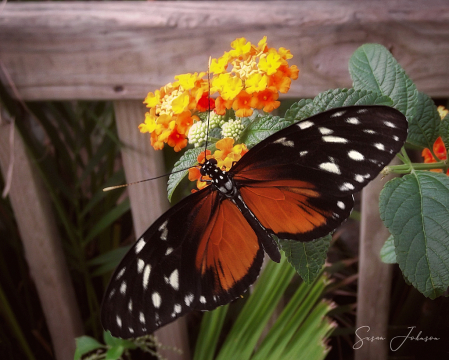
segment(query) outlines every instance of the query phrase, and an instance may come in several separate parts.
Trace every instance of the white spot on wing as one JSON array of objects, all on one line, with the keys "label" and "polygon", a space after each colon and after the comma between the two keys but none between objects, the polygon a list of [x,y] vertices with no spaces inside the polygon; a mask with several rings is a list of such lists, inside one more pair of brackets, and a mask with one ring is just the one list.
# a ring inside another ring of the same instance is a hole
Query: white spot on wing
[{"label": "white spot on wing", "polygon": [[143,286],[145,290],[148,288],[148,284],[151,270],[151,267],[148,263],[145,267],[143,277]]},{"label": "white spot on wing", "polygon": [[123,267],[117,275],[116,278],[116,280],[120,279],[123,275],[126,269],[126,267]]},{"label": "white spot on wing", "polygon": [[129,327],[128,329],[131,334],[135,333],[134,332],[133,328]]},{"label": "white spot on wing", "polygon": [[319,130],[322,135],[328,135],[333,133],[333,130],[323,127],[320,127]]},{"label": "white spot on wing", "polygon": [[355,180],[360,183],[363,183],[365,179],[364,178],[362,175],[356,174],[354,177]]},{"label": "white spot on wing", "polygon": [[376,134],[376,132],[374,130],[370,129],[364,129],[363,132],[370,134]]},{"label": "white spot on wing", "polygon": [[143,324],[145,324],[145,317],[143,313],[144,312],[140,312],[139,317],[140,322]]},{"label": "white spot on wing", "polygon": [[122,322],[120,317],[118,316],[116,316],[116,320],[117,324],[121,329],[122,326]]},{"label": "white spot on wing", "polygon": [[333,136],[323,136],[322,139],[324,142],[339,143],[346,143],[349,141],[346,139],[341,137]]},{"label": "white spot on wing", "polygon": [[182,308],[180,304],[175,304],[174,307],[174,312],[178,314],[181,313]]},{"label": "white spot on wing", "polygon": [[135,247],[135,253],[138,254],[142,249],[145,245],[145,242],[142,237],[137,243]]},{"label": "white spot on wing", "polygon": [[306,155],[308,152],[309,151],[302,151],[299,153],[301,157]]},{"label": "white spot on wing", "polygon": [[325,163],[321,163],[319,166],[321,169],[329,172],[337,174],[341,174],[339,167],[335,164],[331,162],[327,162]]},{"label": "white spot on wing", "polygon": [[159,308],[161,304],[161,299],[162,301],[160,294],[158,292],[154,292],[152,295],[152,301],[155,308]]},{"label": "white spot on wing", "polygon": [[294,147],[294,142],[290,140],[287,140],[286,137],[282,137],[272,143],[278,143],[284,146],[289,147]]},{"label": "white spot on wing", "polygon": [[193,294],[189,294],[185,296],[184,301],[187,306],[191,306],[190,305],[193,301],[194,300],[194,296]]},{"label": "white spot on wing", "polygon": [[169,247],[170,248],[167,248],[165,255],[168,255],[173,252],[173,248]]},{"label": "white spot on wing", "polygon": [[347,123],[351,124],[356,125],[360,124],[360,121],[355,117],[349,117],[351,118],[347,118],[346,121]]},{"label": "white spot on wing", "polygon": [[133,308],[132,301],[133,300],[130,300],[128,304],[128,309],[131,313]]},{"label": "white spot on wing", "polygon": [[206,302],[206,298],[204,296],[200,296],[200,302],[203,304],[207,303]]},{"label": "white spot on wing", "polygon": [[144,269],[145,263],[142,259],[139,258],[137,261],[137,269],[139,274],[142,273],[143,269]]},{"label": "white spot on wing", "polygon": [[356,112],[359,113],[364,113],[368,111],[368,109],[364,108],[361,109]]},{"label": "white spot on wing", "polygon": [[158,229],[161,233],[160,239],[164,241],[167,240],[168,231],[167,226],[168,220],[165,220],[165,222],[161,224],[161,225]]},{"label": "white spot on wing", "polygon": [[338,207],[343,210],[345,209],[345,205],[342,201],[338,201],[337,204]]},{"label": "white spot on wing", "polygon": [[175,269],[167,279],[167,283],[171,285],[175,291],[179,289],[179,273],[177,269]]},{"label": "white spot on wing", "polygon": [[355,150],[350,150],[348,153],[349,158],[356,161],[360,161],[364,160],[364,155],[359,152]]},{"label": "white spot on wing", "polygon": [[121,292],[124,296],[125,295],[127,286],[125,281],[124,280],[121,284],[120,289],[120,294]]},{"label": "white spot on wing", "polygon": [[399,137],[395,135],[394,134],[393,138],[395,141],[399,141]]},{"label": "white spot on wing", "polygon": [[378,143],[374,144],[375,147],[380,150],[385,150],[385,146],[384,145],[380,143]]},{"label": "white spot on wing", "polygon": [[117,291],[114,289],[112,289],[109,295],[109,299],[111,299],[115,293]]},{"label": "white spot on wing", "polygon": [[346,111],[347,110],[344,110],[336,112],[330,116],[331,118],[334,117],[339,117],[343,115]]},{"label": "white spot on wing", "polygon": [[308,128],[314,125],[314,123],[310,121],[309,121],[305,120],[307,121],[302,121],[297,124],[298,127],[303,130]]},{"label": "white spot on wing", "polygon": [[396,126],[392,123],[388,121],[384,121],[384,124],[389,127],[392,128],[396,128]]},{"label": "white spot on wing", "polygon": [[339,189],[342,191],[354,190],[354,186],[350,183],[348,183],[346,182],[341,185]]}]

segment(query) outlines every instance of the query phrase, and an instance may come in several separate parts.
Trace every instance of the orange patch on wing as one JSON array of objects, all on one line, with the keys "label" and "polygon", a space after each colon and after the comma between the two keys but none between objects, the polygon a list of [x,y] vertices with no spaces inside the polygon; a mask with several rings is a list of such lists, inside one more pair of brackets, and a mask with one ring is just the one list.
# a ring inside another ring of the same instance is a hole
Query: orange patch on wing
[{"label": "orange patch on wing", "polygon": [[236,282],[245,277],[254,261],[259,247],[257,236],[238,209],[230,200],[224,200],[218,208],[206,229],[200,241],[196,258],[196,267],[203,274],[208,270],[212,269],[214,273],[216,282],[215,285],[217,291],[221,288],[226,291],[232,288]]},{"label": "orange patch on wing", "polygon": [[240,191],[243,199],[254,214],[265,228],[270,229],[276,234],[283,233],[297,234],[306,233],[326,223],[327,219],[331,214],[310,204],[309,200],[320,196],[319,192],[313,189],[313,185],[301,181],[286,180],[282,181],[275,181],[268,183],[264,183],[264,187],[260,186],[242,187]]}]

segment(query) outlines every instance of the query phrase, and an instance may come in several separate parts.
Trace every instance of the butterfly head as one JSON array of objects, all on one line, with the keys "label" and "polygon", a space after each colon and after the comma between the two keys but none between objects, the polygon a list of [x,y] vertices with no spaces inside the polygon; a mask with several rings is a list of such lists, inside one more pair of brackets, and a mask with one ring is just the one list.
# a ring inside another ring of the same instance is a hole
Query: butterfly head
[{"label": "butterfly head", "polygon": [[228,172],[217,167],[217,160],[213,158],[207,160],[201,167],[200,172],[202,176],[206,176],[210,177],[210,180],[203,180],[209,182],[223,195],[229,198],[235,197],[237,193],[237,188],[234,182]]}]

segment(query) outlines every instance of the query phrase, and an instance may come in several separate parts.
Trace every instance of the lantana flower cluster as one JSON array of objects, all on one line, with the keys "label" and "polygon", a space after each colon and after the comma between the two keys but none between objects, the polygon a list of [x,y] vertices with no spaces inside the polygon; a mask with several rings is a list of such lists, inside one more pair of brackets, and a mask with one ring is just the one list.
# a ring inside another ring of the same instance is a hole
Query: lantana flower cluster
[{"label": "lantana flower cluster", "polygon": [[238,117],[246,117],[253,114],[254,109],[270,112],[280,106],[278,99],[280,93],[286,93],[289,89],[292,80],[298,78],[299,69],[294,65],[290,67],[287,61],[292,58],[290,51],[284,48],[279,49],[269,48],[265,36],[256,46],[244,38],[237,39],[231,43],[232,50],[217,59],[212,59],[210,67],[211,78],[210,85],[205,72],[190,74],[185,74],[174,76],[176,81],[148,94],[144,102],[149,109],[145,116],[145,120],[139,127],[141,133],[151,133],[151,145],[157,150],[161,150],[166,143],[178,152],[190,143],[197,147],[205,143],[207,130],[204,124],[207,112],[212,111],[210,118],[209,131],[214,127],[222,127],[222,137],[228,137],[238,139],[243,127]]},{"label": "lantana flower cluster", "polygon": [[[438,161],[443,161],[447,160],[447,150],[441,137],[438,137],[436,141],[434,142],[433,147],[433,152],[439,159],[435,159],[430,150],[426,148],[422,151],[422,155],[424,159],[424,163],[434,163]],[[438,110],[441,120],[448,115],[449,111],[443,106],[439,106]],[[442,172],[442,169],[434,169],[430,171],[438,172]],[[449,175],[449,169],[446,174]]]}]

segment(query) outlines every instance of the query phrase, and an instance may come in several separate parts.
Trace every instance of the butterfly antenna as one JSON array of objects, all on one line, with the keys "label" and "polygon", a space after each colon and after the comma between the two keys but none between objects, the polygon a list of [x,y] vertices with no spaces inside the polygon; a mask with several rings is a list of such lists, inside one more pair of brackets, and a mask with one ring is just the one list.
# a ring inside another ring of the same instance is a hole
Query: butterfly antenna
[{"label": "butterfly antenna", "polygon": [[187,170],[188,170],[194,166],[192,166],[190,167],[181,169],[174,171],[170,173],[165,174],[155,177],[147,179],[134,182],[125,184],[108,187],[104,188],[103,191],[104,192],[112,190],[119,188],[128,187],[128,186],[137,184],[157,179],[164,177],[171,176],[169,175]]}]

